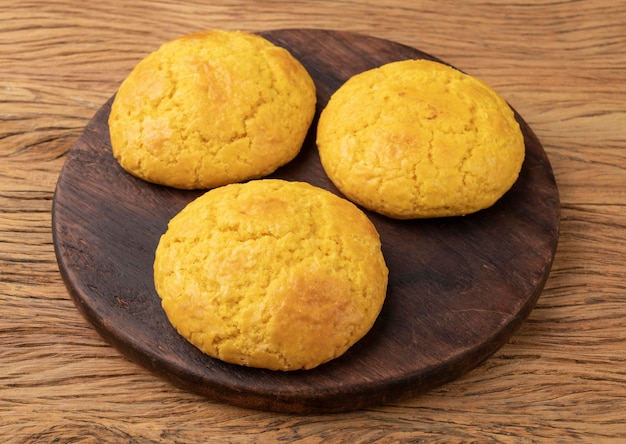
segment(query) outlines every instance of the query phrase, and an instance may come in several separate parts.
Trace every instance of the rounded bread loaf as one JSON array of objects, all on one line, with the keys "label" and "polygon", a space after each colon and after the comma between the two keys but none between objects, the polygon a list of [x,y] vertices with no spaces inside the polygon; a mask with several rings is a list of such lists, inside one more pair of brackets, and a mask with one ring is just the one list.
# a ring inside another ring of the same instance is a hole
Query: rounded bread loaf
[{"label": "rounded bread loaf", "polygon": [[305,68],[285,49],[277,46],[258,35],[235,31],[212,30],[193,33],[168,42],[139,62],[121,85],[113,101],[109,118],[110,135],[113,154],[125,171],[147,181],[183,189],[205,189],[264,176],[290,161],[298,154],[314,115],[316,99],[314,83]]},{"label": "rounded bread loaf", "polygon": [[340,356],[369,331],[380,312],[386,295],[388,272],[381,249],[379,235],[369,218],[352,203],[329,192],[306,183],[271,179],[263,179],[220,187],[209,191],[190,203],[172,219],[156,250],[154,266],[155,287],[170,322],[182,336],[208,355],[230,363],[276,370],[310,369]]},{"label": "rounded bread loaf", "polygon": [[358,74],[348,80],[334,93],[321,114],[317,130],[317,143],[324,170],[341,192],[351,200],[369,209],[393,218],[404,219],[466,215],[491,206],[508,191],[518,177],[525,155],[524,138],[511,108],[496,92],[483,82],[444,64],[427,60],[403,60]]}]

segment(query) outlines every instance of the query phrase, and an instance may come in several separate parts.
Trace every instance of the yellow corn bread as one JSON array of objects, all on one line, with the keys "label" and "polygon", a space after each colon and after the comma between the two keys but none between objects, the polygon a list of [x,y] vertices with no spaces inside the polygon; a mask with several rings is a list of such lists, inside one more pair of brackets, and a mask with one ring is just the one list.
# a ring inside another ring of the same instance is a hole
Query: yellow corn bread
[{"label": "yellow corn bread", "polygon": [[317,130],[317,143],[323,167],[329,177],[342,193],[351,200],[369,209],[393,218],[404,219],[466,215],[491,206],[514,184],[521,169],[525,153],[523,135],[511,109],[503,99],[483,82],[441,63],[425,60],[403,60],[355,75],[337,90],[321,114]]},{"label": "yellow corn bread", "polygon": [[382,307],[386,294],[388,275],[377,231],[365,214],[349,201],[310,184],[273,179],[263,179],[220,187],[207,192],[189,204],[171,220],[156,249],[154,267],[155,287],[170,322],[182,336],[208,355],[230,363],[275,370],[310,369],[341,355],[370,330]]},{"label": "yellow corn bread", "polygon": [[167,43],[138,63],[121,85],[113,102],[109,119],[111,143],[114,156],[126,171],[146,181],[184,189],[204,189],[264,176],[293,159],[298,153],[314,116],[316,99],[314,83],[305,68],[286,50],[257,35],[240,32],[215,30],[193,33]]}]

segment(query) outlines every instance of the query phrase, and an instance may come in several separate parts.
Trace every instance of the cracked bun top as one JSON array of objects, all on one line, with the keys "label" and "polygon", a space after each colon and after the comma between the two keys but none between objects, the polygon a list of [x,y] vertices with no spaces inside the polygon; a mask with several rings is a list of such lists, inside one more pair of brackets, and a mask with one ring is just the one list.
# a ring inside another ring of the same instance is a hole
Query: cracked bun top
[{"label": "cracked bun top", "polygon": [[114,156],[126,171],[147,181],[183,189],[204,189],[264,176],[293,159],[298,154],[314,115],[316,98],[314,83],[305,68],[286,50],[257,35],[240,32],[215,30],[194,33],[168,42],[139,62],[121,85],[114,99],[109,119],[111,143]]},{"label": "cracked bun top", "polygon": [[303,182],[293,182],[274,179],[263,179],[228,185],[210,190],[189,204],[172,219],[156,250],[154,266],[155,287],[169,320],[181,335],[209,356],[234,364],[285,371],[312,368],[340,356],[369,331],[379,314],[386,296],[388,274],[378,233],[368,217],[352,203],[330,192]]},{"label": "cracked bun top", "polygon": [[368,209],[394,218],[405,219],[464,215],[492,206],[516,181],[524,159],[525,146],[522,132],[512,110],[502,98],[483,82],[441,63],[425,60],[406,60],[392,63],[355,75],[337,90],[321,114],[317,130],[317,142],[322,164],[328,176],[345,196]]}]

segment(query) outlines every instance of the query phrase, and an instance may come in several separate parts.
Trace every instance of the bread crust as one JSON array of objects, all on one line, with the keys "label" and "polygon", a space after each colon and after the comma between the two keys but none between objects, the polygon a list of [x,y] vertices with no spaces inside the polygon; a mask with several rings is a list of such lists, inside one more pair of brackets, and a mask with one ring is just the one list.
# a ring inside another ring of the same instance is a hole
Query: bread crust
[{"label": "bread crust", "polygon": [[241,32],[212,30],[198,32],[170,41],[138,63],[121,85],[112,105],[109,122],[112,149],[114,156],[126,171],[146,181],[183,189],[205,189],[264,176],[293,159],[299,152],[315,113],[315,85],[305,68],[285,49],[276,46],[260,36]]},{"label": "bread crust", "polygon": [[285,371],[312,368],[340,356],[370,330],[382,307],[386,294],[388,275],[377,231],[366,215],[352,203],[329,192],[306,183],[263,178],[243,184],[233,184],[211,190],[191,203],[172,219],[156,250],[154,268],[155,287],[169,320],[182,336],[208,355],[230,363]]},{"label": "bread crust", "polygon": [[403,60],[355,75],[337,90],[321,114],[317,130],[317,142],[323,167],[334,184],[351,200],[369,209],[394,218],[405,219],[464,215],[492,206],[516,181],[524,159],[525,149],[523,135],[511,108],[495,91],[481,81],[446,65],[428,60]]}]

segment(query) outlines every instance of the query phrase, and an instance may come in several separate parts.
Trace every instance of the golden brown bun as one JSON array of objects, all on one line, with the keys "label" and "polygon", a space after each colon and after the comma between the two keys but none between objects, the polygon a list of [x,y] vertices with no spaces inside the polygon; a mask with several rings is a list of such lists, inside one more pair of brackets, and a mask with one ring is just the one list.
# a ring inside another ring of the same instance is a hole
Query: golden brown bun
[{"label": "golden brown bun", "polygon": [[385,299],[388,275],[377,231],[365,214],[349,201],[307,183],[265,179],[221,187],[209,191],[191,203],[172,219],[157,248],[154,266],[155,286],[169,320],[182,336],[208,355],[231,363],[277,370],[310,369],[341,355],[369,331],[378,315]]},{"label": "golden brown bun", "polygon": [[314,83],[304,67],[288,52],[257,35],[225,31],[205,31],[182,37],[165,44],[138,64],[122,84],[113,102],[109,122],[113,153],[123,168],[130,173],[147,181],[184,189],[203,189],[264,176],[293,159],[299,151],[314,115],[316,99]]},{"label": "golden brown bun", "polygon": [[516,181],[524,159],[525,147],[522,133],[511,109],[503,99],[484,83],[445,65],[427,60],[408,60],[392,63],[354,76],[338,89],[322,112],[318,125],[317,142],[323,167],[334,184],[351,200],[369,209],[394,218],[404,219],[464,215],[489,207],[497,201]]}]

